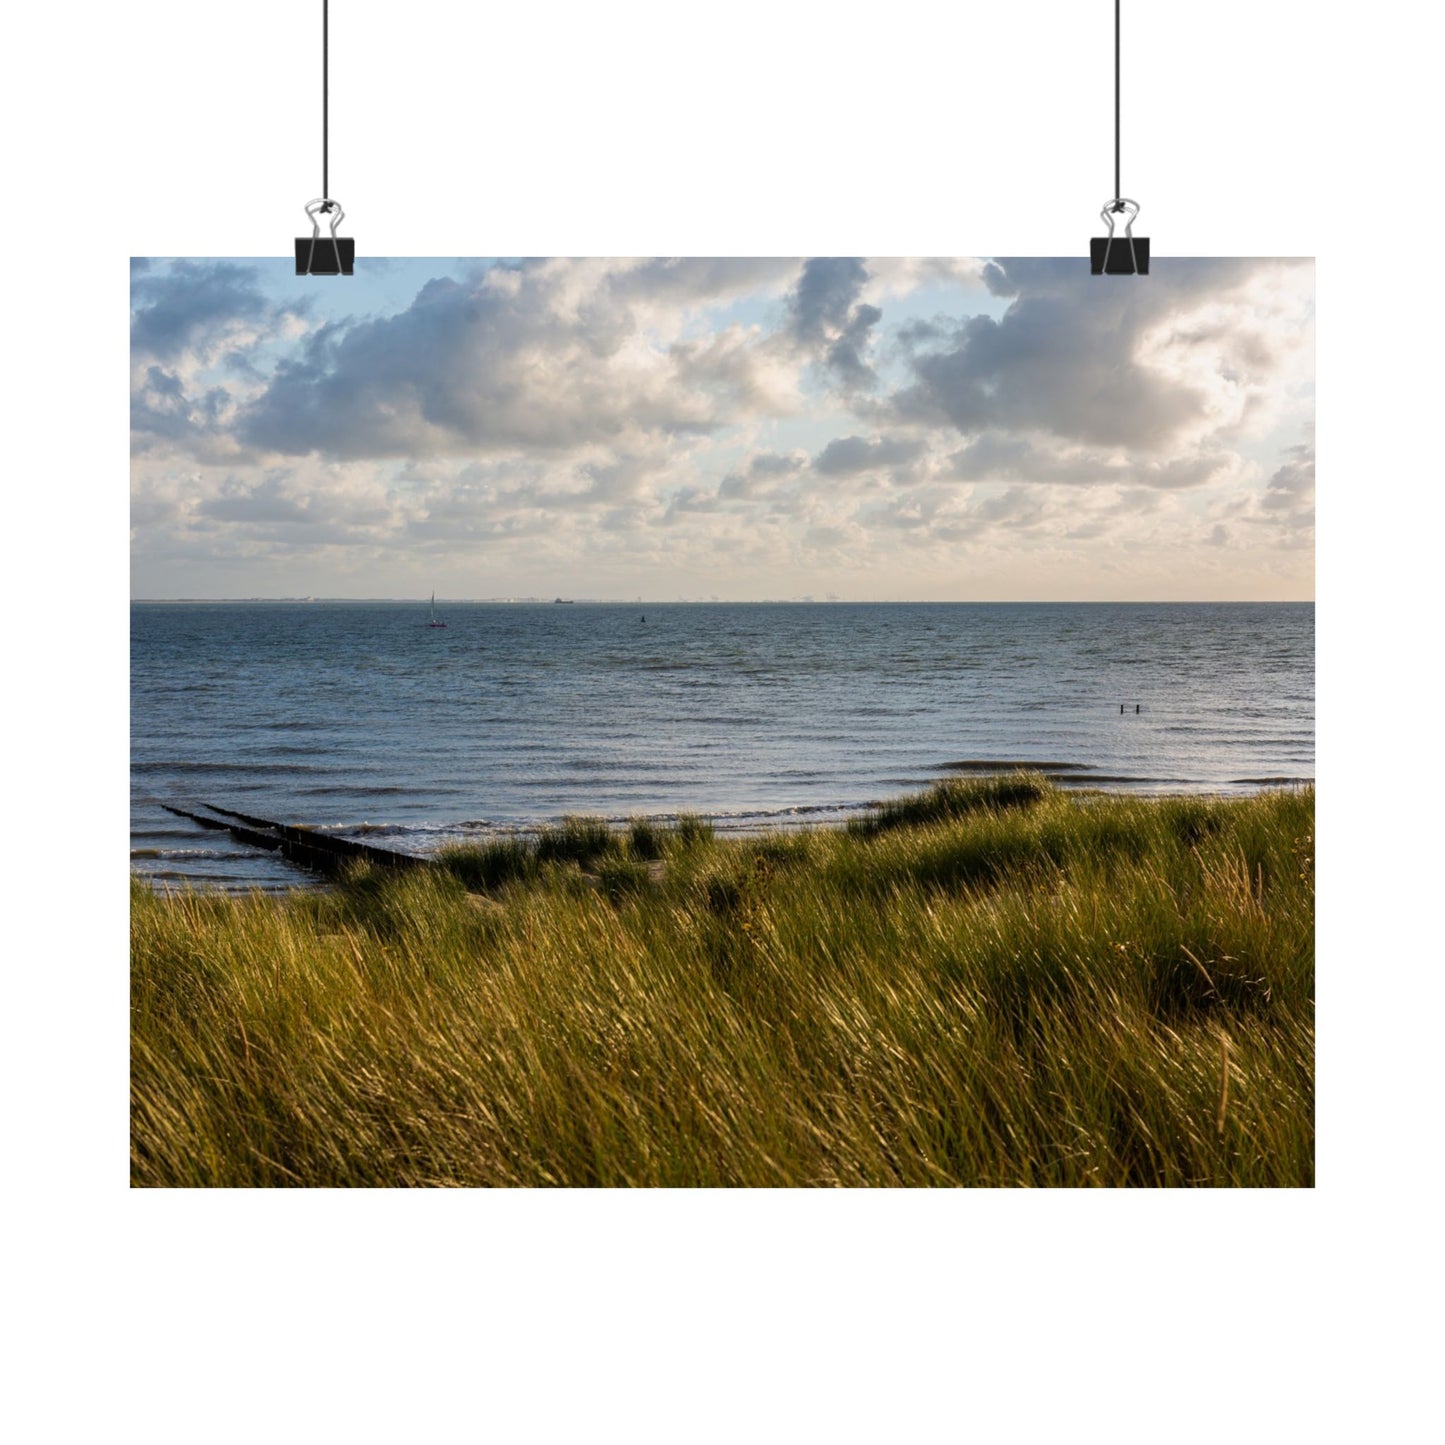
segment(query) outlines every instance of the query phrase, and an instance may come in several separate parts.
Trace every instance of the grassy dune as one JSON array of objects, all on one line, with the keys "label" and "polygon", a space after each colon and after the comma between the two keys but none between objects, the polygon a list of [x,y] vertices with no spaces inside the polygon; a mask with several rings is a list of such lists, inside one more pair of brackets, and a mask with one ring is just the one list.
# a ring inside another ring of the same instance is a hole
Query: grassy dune
[{"label": "grassy dune", "polygon": [[286,897],[156,896],[137,884],[132,897],[132,1181],[139,1185],[1310,1185],[1313,1181],[1313,792],[1276,793],[1243,800],[1148,800],[1060,793],[1038,776],[958,781],[881,809],[847,829],[722,842],[697,818],[669,831],[639,821],[624,834],[578,819],[534,842],[450,850],[441,869],[395,878],[359,871],[335,891]]}]

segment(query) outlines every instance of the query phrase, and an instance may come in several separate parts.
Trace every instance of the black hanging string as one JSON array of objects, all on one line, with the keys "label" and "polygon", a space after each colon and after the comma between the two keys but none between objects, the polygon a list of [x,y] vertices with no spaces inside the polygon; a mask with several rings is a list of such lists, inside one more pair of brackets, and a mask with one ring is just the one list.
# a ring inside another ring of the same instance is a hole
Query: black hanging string
[{"label": "black hanging string", "polygon": [[[312,224],[312,235],[295,240],[295,262],[297,275],[353,275],[355,241],[337,236],[337,229],[344,220],[344,212],[339,202],[331,199],[329,189],[329,0],[322,0],[322,115],[321,138],[322,162],[322,196],[306,204],[306,213]],[[322,215],[329,217],[329,237],[322,238],[320,232]]]},{"label": "black hanging string", "polygon": [[1116,210],[1120,209],[1119,199],[1122,195],[1120,159],[1121,111],[1120,68],[1120,16],[1121,0],[1115,0],[1115,63],[1114,72],[1115,88],[1115,180],[1114,193]]},{"label": "black hanging string", "polygon": [[329,196],[329,0],[322,0],[323,19],[322,134],[322,146],[323,176],[322,197],[325,202],[323,210],[328,211],[332,208]]},{"label": "black hanging string", "polygon": [[[1091,270],[1094,274],[1120,274],[1147,275],[1149,268],[1149,242],[1147,238],[1133,236],[1132,226],[1140,210],[1138,202],[1122,196],[1121,142],[1122,120],[1121,85],[1121,0],[1114,0],[1114,188],[1112,198],[1105,202],[1101,216],[1109,230],[1109,236],[1090,240]],[[1116,217],[1123,217],[1123,233],[1116,248]]]}]

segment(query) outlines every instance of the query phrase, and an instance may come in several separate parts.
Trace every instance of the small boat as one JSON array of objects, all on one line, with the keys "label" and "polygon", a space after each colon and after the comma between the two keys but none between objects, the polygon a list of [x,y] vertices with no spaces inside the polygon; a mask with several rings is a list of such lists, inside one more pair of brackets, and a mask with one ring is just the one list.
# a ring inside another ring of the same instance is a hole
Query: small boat
[{"label": "small boat", "polygon": [[430,619],[427,626],[431,628],[446,628],[448,624],[437,619],[435,609],[435,594],[431,594]]}]

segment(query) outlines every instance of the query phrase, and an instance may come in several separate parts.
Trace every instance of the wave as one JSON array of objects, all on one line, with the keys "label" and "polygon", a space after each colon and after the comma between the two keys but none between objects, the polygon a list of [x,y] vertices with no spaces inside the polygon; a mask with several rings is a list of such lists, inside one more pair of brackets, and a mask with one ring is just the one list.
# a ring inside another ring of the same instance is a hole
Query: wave
[{"label": "wave", "polygon": [[1035,770],[1047,773],[1092,772],[1092,765],[1078,763],[1025,760],[1004,760],[969,759],[938,764],[938,770],[958,772],[988,772],[1010,770]]},{"label": "wave", "polygon": [[323,774],[336,771],[330,764],[272,763],[261,761],[232,761],[226,762],[170,760],[132,761],[131,772],[146,775],[166,773],[192,773],[204,775],[245,774],[289,775],[298,774]]},{"label": "wave", "polygon": [[203,848],[151,848],[142,847],[130,849],[131,859],[167,859],[220,857],[235,858],[236,854],[227,850]]},{"label": "wave", "polygon": [[1271,776],[1267,777],[1237,778],[1228,781],[1233,785],[1267,786],[1282,785],[1306,785],[1315,783],[1314,777]]},{"label": "wave", "polygon": [[410,785],[353,785],[338,781],[334,783],[313,785],[296,790],[296,795],[306,797],[346,797],[364,796],[368,798],[386,796],[454,796],[461,790],[438,785],[433,785],[425,789]]},{"label": "wave", "polygon": [[1063,783],[1073,783],[1083,786],[1091,786],[1095,784],[1123,784],[1144,787],[1158,787],[1167,786],[1196,787],[1209,786],[1204,779],[1155,777],[1125,774],[1091,774],[1086,779],[1072,776],[1059,779]]}]

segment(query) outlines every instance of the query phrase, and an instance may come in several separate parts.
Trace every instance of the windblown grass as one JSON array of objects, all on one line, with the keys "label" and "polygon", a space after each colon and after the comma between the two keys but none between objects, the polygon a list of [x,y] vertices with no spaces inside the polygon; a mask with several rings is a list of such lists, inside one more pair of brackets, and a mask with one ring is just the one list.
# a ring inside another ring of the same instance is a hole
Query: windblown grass
[{"label": "windblown grass", "polygon": [[858,836],[872,836],[899,828],[955,820],[975,813],[1028,805],[1039,801],[1049,791],[1050,785],[1040,774],[1022,773],[1014,776],[997,776],[978,779],[949,778],[923,793],[884,802],[862,817],[848,821],[848,831]]},{"label": "windblown grass", "polygon": [[879,811],[880,826],[718,841],[704,824],[616,833],[576,820],[547,840],[448,851],[443,867],[391,878],[359,869],[337,890],[272,899],[133,892],[132,1179],[138,1185],[1123,1185],[1310,1185],[1313,1180],[1313,792],[1232,800],[1086,798],[1016,776],[959,782]]}]

